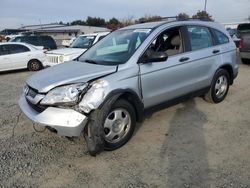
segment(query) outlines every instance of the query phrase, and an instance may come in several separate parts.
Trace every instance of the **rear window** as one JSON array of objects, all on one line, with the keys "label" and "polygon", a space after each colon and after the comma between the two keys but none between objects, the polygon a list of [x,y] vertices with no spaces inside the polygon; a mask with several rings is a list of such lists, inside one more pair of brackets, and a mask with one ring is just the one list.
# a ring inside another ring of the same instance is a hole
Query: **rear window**
[{"label": "rear window", "polygon": [[241,32],[250,32],[250,24],[241,24],[239,25],[237,30]]},{"label": "rear window", "polygon": [[190,40],[191,46],[192,51],[193,51],[206,48],[213,46],[212,37],[210,32],[208,28],[207,27],[199,26],[189,26],[187,27]]},{"label": "rear window", "polygon": [[39,39],[40,42],[39,43],[40,46],[43,46],[47,49],[56,49],[57,47],[55,42],[53,38],[49,36],[40,36]]},{"label": "rear window", "polygon": [[229,42],[229,40],[227,36],[223,33],[217,30],[213,29],[214,35],[215,33],[216,40],[216,44],[224,44]]},{"label": "rear window", "polygon": [[8,48],[9,48],[10,54],[14,54],[27,52],[30,51],[26,46],[21,45],[17,44],[12,44],[14,45],[9,45]]}]

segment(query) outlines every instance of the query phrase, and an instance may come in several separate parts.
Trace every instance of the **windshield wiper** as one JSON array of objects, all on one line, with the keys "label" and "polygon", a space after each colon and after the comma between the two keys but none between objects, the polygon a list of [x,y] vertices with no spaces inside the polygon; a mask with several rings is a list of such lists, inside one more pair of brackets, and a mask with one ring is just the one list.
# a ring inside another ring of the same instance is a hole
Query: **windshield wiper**
[{"label": "windshield wiper", "polygon": [[85,62],[93,64],[97,64],[97,62],[93,60],[87,59],[83,61],[85,61]]}]

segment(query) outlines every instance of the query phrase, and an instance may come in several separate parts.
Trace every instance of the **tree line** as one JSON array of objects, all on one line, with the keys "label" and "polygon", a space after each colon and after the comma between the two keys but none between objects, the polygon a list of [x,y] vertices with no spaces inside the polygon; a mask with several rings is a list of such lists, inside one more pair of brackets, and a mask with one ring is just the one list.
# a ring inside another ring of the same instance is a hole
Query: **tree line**
[{"label": "tree line", "polygon": [[[86,20],[75,20],[71,22],[65,23],[64,24],[61,20],[59,23],[60,24],[73,25],[80,25],[102,27],[106,27],[109,29],[114,30],[130,25],[138,23],[142,23],[155,21],[159,21],[165,19],[170,19],[166,17],[156,16],[158,15],[150,16],[147,15],[136,20],[133,16],[129,16],[121,20],[114,17],[108,20],[103,19],[105,18],[96,17],[92,17],[88,16]],[[213,19],[211,15],[208,12],[204,11],[198,11],[195,15],[191,16],[185,13],[181,13],[171,18],[177,18],[175,19],[183,20],[191,18],[196,19],[200,19],[213,21]]]}]

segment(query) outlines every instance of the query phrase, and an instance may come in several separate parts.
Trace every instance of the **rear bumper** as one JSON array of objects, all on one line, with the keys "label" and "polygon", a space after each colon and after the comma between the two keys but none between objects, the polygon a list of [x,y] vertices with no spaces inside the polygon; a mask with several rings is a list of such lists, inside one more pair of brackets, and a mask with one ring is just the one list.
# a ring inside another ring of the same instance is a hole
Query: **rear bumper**
[{"label": "rear bumper", "polygon": [[247,51],[240,51],[240,57],[244,59],[250,59],[250,51],[245,52]]},{"label": "rear bumper", "polygon": [[80,135],[84,128],[87,122],[88,118],[82,114],[72,109],[66,109],[51,107],[49,107],[42,112],[38,112],[33,109],[28,103],[24,95],[22,95],[19,101],[19,104],[20,108],[25,115],[31,120],[36,123],[37,123],[41,126],[50,127],[56,130],[59,135],[72,137],[75,136],[80,136]]}]

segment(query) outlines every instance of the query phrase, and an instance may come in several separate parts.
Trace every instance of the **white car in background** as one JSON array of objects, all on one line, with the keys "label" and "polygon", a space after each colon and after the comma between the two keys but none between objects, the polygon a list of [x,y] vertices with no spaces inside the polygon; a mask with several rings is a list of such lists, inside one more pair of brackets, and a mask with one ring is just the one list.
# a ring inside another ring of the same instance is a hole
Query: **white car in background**
[{"label": "white car in background", "polygon": [[81,35],[75,39],[73,43],[67,48],[64,48],[50,51],[46,52],[46,59],[44,63],[45,66],[53,66],[58,64],[61,63],[72,60],[78,57],[94,44],[101,40],[103,38],[111,32],[99,32],[97,33],[96,33]]},{"label": "white car in background", "polygon": [[31,71],[37,71],[43,68],[43,64],[41,63],[45,60],[45,56],[44,52],[43,47],[39,47],[24,43],[14,42],[10,42],[6,43],[0,43],[0,71],[6,71],[11,70],[28,68]]}]

